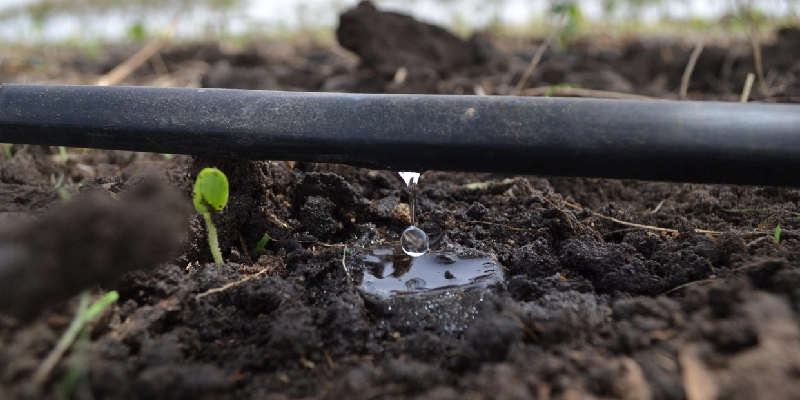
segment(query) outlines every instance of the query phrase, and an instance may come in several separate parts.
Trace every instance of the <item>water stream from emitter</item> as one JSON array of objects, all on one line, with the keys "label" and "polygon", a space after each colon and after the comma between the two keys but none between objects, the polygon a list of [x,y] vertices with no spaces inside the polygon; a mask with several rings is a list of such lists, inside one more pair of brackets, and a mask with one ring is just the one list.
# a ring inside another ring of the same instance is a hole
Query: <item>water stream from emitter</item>
[{"label": "water stream from emitter", "polygon": [[407,185],[409,193],[409,198],[410,226],[403,231],[400,239],[401,247],[406,254],[413,257],[418,257],[423,255],[429,250],[430,244],[428,236],[423,230],[416,226],[416,209],[417,185],[421,174],[417,172],[398,172]]},{"label": "water stream from emitter", "polygon": [[367,250],[362,259],[366,268],[361,288],[365,292],[384,297],[390,297],[400,294],[436,293],[442,290],[456,290],[483,287],[503,281],[503,268],[497,261],[487,255],[473,250],[458,248],[429,252],[430,242],[427,234],[417,226],[416,210],[417,196],[417,185],[421,174],[414,172],[399,172],[408,187],[409,197],[410,226],[403,231],[400,240],[400,247],[380,247]]}]

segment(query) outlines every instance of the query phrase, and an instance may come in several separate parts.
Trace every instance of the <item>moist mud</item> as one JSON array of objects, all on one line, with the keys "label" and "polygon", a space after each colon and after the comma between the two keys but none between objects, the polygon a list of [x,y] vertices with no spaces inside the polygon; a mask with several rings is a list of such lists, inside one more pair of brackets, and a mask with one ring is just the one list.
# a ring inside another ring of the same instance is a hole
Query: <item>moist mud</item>
[{"label": "moist mud", "polygon": [[371,250],[362,257],[365,267],[363,280],[360,288],[363,292],[387,298],[398,295],[421,294],[452,289],[478,287],[482,288],[503,282],[503,267],[496,261],[479,253],[466,251],[432,252],[414,257],[395,247],[384,247]]}]

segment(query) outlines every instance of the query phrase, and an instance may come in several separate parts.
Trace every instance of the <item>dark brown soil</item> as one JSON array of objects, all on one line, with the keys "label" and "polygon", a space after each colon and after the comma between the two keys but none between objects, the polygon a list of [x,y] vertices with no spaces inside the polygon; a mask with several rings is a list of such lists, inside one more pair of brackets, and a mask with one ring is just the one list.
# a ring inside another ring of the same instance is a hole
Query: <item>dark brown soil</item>
[{"label": "dark brown soil", "polygon": [[[0,259],[0,359],[0,399],[55,399],[68,363],[63,360],[41,388],[32,384],[32,374],[58,340],[74,313],[75,301],[67,299],[87,286],[119,291],[120,301],[94,325],[84,383],[95,399],[401,399],[800,399],[800,190],[789,188],[722,186],[568,178],[524,177],[427,171],[420,180],[419,225],[436,239],[435,250],[488,253],[505,267],[506,283],[488,288],[454,289],[424,295],[381,298],[359,291],[367,248],[396,240],[408,223],[405,186],[395,173],[338,165],[200,158],[74,149],[64,164],[53,149],[14,144],[11,159],[0,160]],[[161,60],[177,83],[200,62],[208,67],[194,82],[216,87],[349,92],[474,94],[477,87],[489,94],[510,94],[538,46],[481,34],[465,41],[397,14],[381,14],[366,4],[343,16],[338,40],[363,57],[357,62],[341,48],[264,43],[233,54],[214,44],[181,45],[162,51]],[[674,98],[692,45],[644,39],[614,44],[584,39],[546,53],[525,87],[577,82],[584,88]],[[753,64],[746,43],[705,47],[689,87],[691,99],[734,100]],[[226,265],[212,264],[201,216],[187,217],[192,178],[204,166],[217,166],[230,177],[231,202],[216,220]],[[797,102],[800,95],[800,36],[797,29],[784,29],[761,48],[770,92],[752,91],[755,101]],[[0,64],[3,82],[37,79],[75,83],[75,74],[98,74],[119,62],[110,51],[104,60],[75,55],[58,58],[56,73]],[[147,65],[126,80],[128,84],[153,83],[158,71]],[[175,193],[141,177],[149,172],[184,194]],[[273,238],[262,251],[253,249],[265,232]],[[778,223],[783,230],[778,244],[772,236]],[[71,204],[60,205],[64,191],[72,195]]]}]

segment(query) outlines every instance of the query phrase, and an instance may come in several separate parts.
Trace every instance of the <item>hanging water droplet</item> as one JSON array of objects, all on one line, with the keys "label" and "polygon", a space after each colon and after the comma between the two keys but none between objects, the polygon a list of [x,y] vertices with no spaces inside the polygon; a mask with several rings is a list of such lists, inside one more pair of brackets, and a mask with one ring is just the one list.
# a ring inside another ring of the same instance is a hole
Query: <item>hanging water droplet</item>
[{"label": "hanging water droplet", "polygon": [[426,233],[418,227],[412,225],[406,229],[404,231],[401,236],[401,247],[406,254],[413,257],[418,257],[424,255],[429,249],[429,239]]}]

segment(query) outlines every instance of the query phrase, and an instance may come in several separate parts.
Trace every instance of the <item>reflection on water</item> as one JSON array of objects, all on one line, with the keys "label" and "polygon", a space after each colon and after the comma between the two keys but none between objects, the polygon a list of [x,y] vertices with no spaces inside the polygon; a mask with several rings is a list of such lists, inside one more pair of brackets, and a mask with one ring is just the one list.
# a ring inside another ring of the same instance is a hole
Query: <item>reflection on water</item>
[{"label": "reflection on water", "polygon": [[410,257],[398,248],[376,248],[364,255],[363,260],[366,269],[361,286],[362,291],[384,297],[389,297],[400,294],[408,294],[428,292],[439,290],[486,286],[504,281],[502,266],[492,259],[475,252],[463,251],[459,253],[451,252],[427,253],[418,257]]}]

